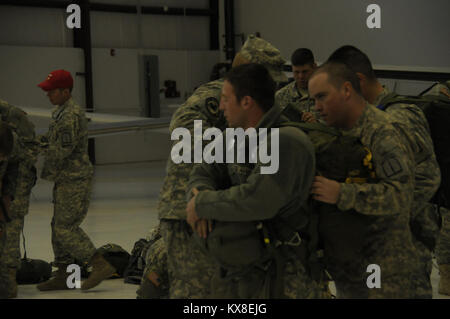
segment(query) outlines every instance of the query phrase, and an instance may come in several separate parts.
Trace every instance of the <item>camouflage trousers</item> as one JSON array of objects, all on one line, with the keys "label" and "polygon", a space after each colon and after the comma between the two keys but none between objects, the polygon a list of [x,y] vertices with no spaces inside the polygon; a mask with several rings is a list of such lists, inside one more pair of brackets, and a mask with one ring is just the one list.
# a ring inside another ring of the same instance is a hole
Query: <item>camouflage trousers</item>
[{"label": "camouflage trousers", "polygon": [[413,238],[413,243],[416,249],[417,253],[417,265],[413,279],[415,288],[414,289],[415,294],[414,298],[419,299],[432,299],[431,271],[432,273],[432,255],[430,250],[421,242]]},{"label": "camouflage trousers", "polygon": [[[323,290],[307,273],[303,265],[299,260],[291,259],[285,263],[281,278],[279,278],[274,274],[276,267],[273,261],[269,262],[265,267],[256,267],[236,275],[228,274],[224,270],[216,272],[212,282],[213,298],[220,299],[267,299],[271,298],[292,299],[321,299],[327,297]],[[280,291],[281,295],[275,296],[274,293],[277,294],[276,290],[278,285],[282,285]]]},{"label": "camouflage trousers", "polygon": [[8,277],[7,279],[8,271],[6,265],[3,261],[4,256],[3,251],[4,253],[4,248],[7,237],[5,221],[4,223],[1,219],[0,221],[0,299],[6,298],[8,295],[8,291],[6,281],[7,283]]},{"label": "camouflage trousers", "polygon": [[23,228],[24,218],[22,217],[16,217],[9,222],[5,224],[5,227],[7,235],[4,245],[2,257],[1,255],[0,260],[0,296],[6,296],[10,294],[10,289],[12,289],[13,282],[10,276],[10,269],[12,268],[17,270],[20,266],[20,234]]},{"label": "camouflage trousers", "polygon": [[[149,248],[146,255],[146,265],[143,274],[140,287],[137,293],[140,298],[147,299],[156,299],[167,298],[169,295],[169,283],[167,265],[167,253],[165,244],[163,238],[159,238]],[[151,289],[146,281],[157,282],[157,287],[160,289]]]},{"label": "camouflage trousers", "polygon": [[24,226],[24,218],[28,213],[31,190],[35,183],[36,179],[36,172],[34,166],[22,165],[19,168],[19,174],[16,188],[15,197],[10,206],[9,213],[11,220],[10,222],[6,224],[6,231],[8,234],[8,238],[5,244],[4,258],[1,263],[5,263],[8,268],[18,268],[20,265],[21,254],[20,249],[20,235]]},{"label": "camouflage trousers", "polygon": [[161,233],[167,248],[167,262],[168,278],[170,285],[169,297],[173,299],[199,299],[211,297],[211,280],[217,268],[216,264],[200,247],[194,240],[190,226],[183,220],[161,220]]},{"label": "camouflage trousers", "polygon": [[3,261],[3,255],[5,244],[7,239],[6,224],[6,223],[1,220],[0,221],[0,261]]},{"label": "camouflage trousers", "polygon": [[[388,241],[373,237],[373,240],[367,240],[372,244],[363,247],[359,254],[342,254],[342,252],[338,252],[332,256],[326,253],[327,263],[327,269],[334,281],[336,288],[336,297],[342,299],[411,299],[417,297],[416,289],[420,282],[421,278],[416,279],[418,271],[418,259],[417,252],[408,236],[401,237],[397,237],[405,240],[405,242],[400,242],[393,236],[391,237],[388,231],[380,232],[380,236],[392,239]],[[380,283],[380,287],[372,286],[378,282]]]},{"label": "camouflage trousers", "polygon": [[55,257],[55,264],[70,264],[77,260],[86,264],[96,251],[93,244],[87,235],[80,227],[80,225],[86,216],[88,211],[92,184],[92,178],[84,179],[59,182],[55,182],[53,190],[54,216],[51,223],[52,235],[52,244]]},{"label": "camouflage trousers", "polygon": [[437,259],[438,265],[446,264],[450,264],[450,210],[441,206],[442,226],[436,250]]},{"label": "camouflage trousers", "polygon": [[6,231],[8,235],[6,240],[2,259],[0,263],[4,265],[9,268],[14,268],[18,269],[20,265],[21,254],[20,247],[20,236],[24,226],[24,217],[18,217],[14,218],[5,225]]}]

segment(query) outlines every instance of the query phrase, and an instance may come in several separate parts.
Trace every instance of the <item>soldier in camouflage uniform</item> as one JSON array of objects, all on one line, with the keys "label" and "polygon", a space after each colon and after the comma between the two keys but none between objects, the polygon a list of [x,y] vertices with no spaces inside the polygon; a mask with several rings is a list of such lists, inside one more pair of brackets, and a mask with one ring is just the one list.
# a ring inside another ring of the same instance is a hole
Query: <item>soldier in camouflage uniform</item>
[{"label": "soldier in camouflage uniform", "polygon": [[[260,174],[262,163],[225,163],[199,164],[194,167],[189,183],[189,190],[197,189],[201,192],[194,191],[189,194],[193,196],[187,206],[188,222],[201,238],[206,236],[198,227],[198,223],[207,220],[223,222],[235,222],[264,221],[275,228],[274,218],[278,215],[298,212],[298,207],[305,205],[314,174],[315,166],[314,148],[308,137],[299,129],[291,127],[281,127],[279,131],[279,160],[278,171],[272,174]],[[283,262],[277,263],[275,257],[262,261],[256,265],[239,267],[240,269],[224,268],[214,282],[213,296],[220,298],[317,298],[321,297],[319,287],[308,274],[298,255],[285,244],[280,241],[280,245],[274,246]],[[273,107],[274,101],[275,85],[265,68],[257,64],[247,64],[232,69],[225,78],[222,94],[221,107],[231,128],[264,128],[279,127],[281,108]],[[269,280],[274,266],[282,275]],[[238,236],[229,240],[238,246],[243,239]],[[292,238],[291,228],[289,232],[277,233],[285,238]],[[245,95],[239,101],[237,90],[241,90]],[[256,90],[249,88],[248,82],[255,83]],[[250,152],[249,145],[245,145],[246,153]],[[273,287],[281,287],[274,291],[270,291]],[[223,288],[229,286],[228,291]],[[244,102],[248,109],[244,108]],[[272,233],[269,235],[272,241]]]},{"label": "soldier in camouflage uniform", "polygon": [[[41,144],[41,151],[45,158],[43,170],[41,174],[42,178],[54,182],[53,194],[54,212],[51,224],[52,234],[52,242],[55,259],[54,265],[58,267],[57,275],[48,281],[38,285],[37,288],[42,291],[67,289],[66,280],[68,274],[66,270],[68,265],[74,263],[75,259],[84,263],[90,262],[94,269],[89,278],[100,268],[109,268],[110,276],[114,273],[111,266],[103,258],[102,263],[97,264],[97,260],[91,260],[96,249],[87,235],[80,227],[88,211],[92,184],[93,168],[87,153],[88,140],[87,131],[87,120],[83,110],[76,104],[71,95],[73,80],[69,72],[64,70],[57,70],[50,73],[45,81],[37,85],[46,91],[51,103],[56,106],[52,113],[52,121],[47,134],[39,137]],[[86,290],[85,281],[82,285]]]},{"label": "soldier in camouflage uniform", "polygon": [[[167,266],[170,285],[170,298],[208,298],[210,294],[210,281],[216,269],[215,263],[193,242],[191,229],[186,222],[186,189],[189,176],[193,164],[185,163],[176,164],[169,158],[167,165],[167,175],[160,193],[158,208],[159,216],[161,223],[161,233],[167,249]],[[203,131],[213,126],[223,130],[226,126],[226,122],[219,108],[219,103],[223,81],[221,79],[200,86],[193,94],[173,115],[170,125],[170,132],[179,127],[188,128],[193,137],[194,120],[202,120]],[[277,83],[287,80],[280,67],[286,62],[282,59],[279,51],[266,41],[251,35],[233,61],[233,67],[242,64],[251,62],[260,63],[269,67],[272,76]],[[174,140],[173,145],[178,142]]]},{"label": "soldier in camouflage uniform", "polygon": [[2,206],[0,210],[0,299],[13,297],[11,294],[11,288],[10,275],[6,261],[10,259],[6,254],[5,249],[8,243],[8,225],[11,221],[10,214],[10,200],[14,199],[18,172],[18,161],[12,159],[23,154],[22,149],[17,137],[5,122],[0,122],[0,179],[1,181],[0,186]]},{"label": "soldier in camouflage uniform", "polygon": [[314,103],[312,99],[310,99],[307,88],[309,78],[313,72],[317,67],[313,54],[308,48],[301,48],[294,51],[291,57],[292,70],[294,77],[294,81],[290,83],[276,92],[276,103],[282,107],[290,104],[298,112],[302,114],[302,120],[309,122],[314,122],[319,118],[319,114],[314,111]]},{"label": "soldier in camouflage uniform", "polygon": [[[442,294],[450,295],[450,210],[445,207],[440,207],[440,210],[442,218],[442,225],[436,249],[437,262],[439,266],[440,279],[439,283],[438,292]],[[448,81],[434,85],[430,90],[426,91],[423,95],[434,95],[450,99],[450,79]],[[450,174],[450,171],[448,167],[441,167],[442,171],[441,174]],[[446,203],[446,205],[450,205],[450,203]],[[448,185],[443,187],[449,187]]]},{"label": "soldier in camouflage uniform", "polygon": [[[441,180],[440,169],[434,151],[433,142],[431,138],[429,125],[421,109],[415,105],[396,103],[389,106],[386,111],[390,117],[390,120],[403,136],[414,154],[415,168],[415,185],[410,224],[413,235],[413,241],[419,256],[419,262],[415,278],[416,288],[416,298],[432,298],[432,290],[430,277],[432,269],[432,257],[431,252],[434,248],[439,231],[439,220],[436,207],[430,202],[439,187]],[[370,103],[382,109],[384,100],[391,93],[379,83],[373,71],[369,58],[357,48],[350,46],[345,46],[338,49],[330,56],[329,61],[343,62],[358,74],[363,97]]]},{"label": "soldier in camouflage uniform", "polygon": [[[372,153],[372,165],[377,177],[374,183],[339,183],[321,176],[316,176],[312,189],[315,200],[336,206],[339,211],[332,215],[321,215],[319,228],[324,241],[324,249],[327,268],[334,280],[339,298],[415,298],[414,276],[417,259],[409,225],[414,185],[414,162],[412,152],[404,142],[402,137],[390,122],[388,114],[367,103],[362,96],[358,76],[344,64],[334,63],[327,63],[316,70],[309,81],[309,91],[315,102],[315,106],[328,125],[341,129],[343,134],[356,137]],[[381,288],[369,288],[367,268],[373,264],[380,266]],[[335,228],[348,235],[344,237],[330,235]]]},{"label": "soldier in camouflage uniform", "polygon": [[38,150],[35,138],[34,124],[28,118],[25,112],[18,108],[4,101],[0,100],[0,110],[2,121],[6,122],[13,130],[18,138],[24,152],[15,156],[9,161],[17,161],[18,169],[18,173],[14,200],[11,202],[10,213],[11,222],[7,223],[6,227],[8,235],[8,239],[6,243],[4,257],[1,262],[8,270],[8,281],[5,283],[12,299],[17,296],[16,272],[20,265],[20,234],[23,229],[25,216],[28,212],[31,190],[36,181],[36,172],[35,163],[37,159]]},{"label": "soldier in camouflage uniform", "polygon": [[151,244],[146,253],[146,262],[140,287],[137,292],[138,299],[164,299],[169,297],[169,284],[167,268],[167,253],[165,244],[163,238],[160,237]]}]

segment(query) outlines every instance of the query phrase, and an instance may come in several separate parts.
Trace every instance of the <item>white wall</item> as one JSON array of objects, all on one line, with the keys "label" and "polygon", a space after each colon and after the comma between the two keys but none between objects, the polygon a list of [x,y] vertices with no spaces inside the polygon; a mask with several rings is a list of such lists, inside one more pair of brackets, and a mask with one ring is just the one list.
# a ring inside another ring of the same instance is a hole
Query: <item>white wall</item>
[{"label": "white wall", "polygon": [[[293,51],[301,46],[312,49],[318,61],[325,61],[334,50],[345,44],[355,45],[368,54],[374,65],[386,65],[395,66],[401,69],[405,66],[421,67],[430,70],[445,72],[450,72],[450,43],[449,39],[450,21],[449,17],[450,1],[444,0],[341,0],[247,0],[243,1],[235,1],[235,33],[252,33],[259,31],[261,36],[278,47],[288,61]],[[365,10],[370,3],[377,3],[381,8],[381,29],[367,29],[366,20],[369,15]],[[237,49],[240,41],[236,40]]]},{"label": "white wall", "polygon": [[74,48],[8,46],[0,46],[0,98],[8,101],[16,105],[40,107],[52,109],[45,93],[36,85],[45,80],[50,71],[58,69],[65,69],[71,72],[74,78],[74,88],[73,95],[76,100],[81,101],[85,101],[84,86],[84,76],[76,76],[76,72],[84,72],[83,50]]},{"label": "white wall", "polygon": [[[139,116],[144,106],[140,93],[142,89],[140,79],[139,58],[140,54],[151,54],[159,56],[160,78],[160,85],[162,89],[164,80],[176,80],[182,96],[188,95],[198,86],[208,80],[211,68],[219,60],[219,53],[215,51],[153,50],[123,49],[116,49],[115,56],[110,56],[110,49],[93,49],[93,65],[94,107],[96,112]],[[24,47],[20,46],[0,46],[0,98],[18,106],[28,106],[46,108],[49,115],[52,108],[45,94],[37,85],[46,78],[47,74],[52,70],[62,68],[69,70],[74,76],[75,81],[73,95],[76,100],[81,106],[85,106],[84,101],[84,77],[74,75],[84,70],[82,50],[73,48]],[[155,160],[165,160],[169,153],[170,138],[168,133],[156,133],[152,131],[145,131],[121,135],[96,138],[96,158],[98,164]],[[182,103],[182,99],[161,99],[162,114],[169,114],[168,105],[175,103]],[[37,127],[42,126],[42,122],[35,122]]]},{"label": "white wall", "polygon": [[[162,115],[169,115],[175,108],[167,106],[182,103],[184,98],[192,93],[195,88],[208,81],[213,65],[220,61],[220,51],[209,51],[209,17],[141,15],[134,14],[98,12],[92,11],[91,15],[92,61],[94,100],[94,107],[97,112],[139,116],[144,108],[142,75],[143,71],[139,58],[143,55],[157,55],[159,59],[159,75],[161,89],[165,80],[175,80],[182,97],[178,99],[166,99],[161,95]],[[15,105],[47,108],[49,115],[52,107],[44,93],[36,85],[45,79],[50,70],[62,68],[71,71],[75,81],[73,95],[81,106],[85,106],[84,76],[76,76],[76,72],[84,72],[84,63],[83,50],[73,48],[73,30],[66,28],[66,19],[68,15],[63,9],[54,9],[30,7],[0,6],[0,97]],[[98,164],[168,159],[170,140],[168,132],[145,131],[121,135],[109,136],[96,139],[96,158]],[[152,6],[164,6],[208,9],[209,0],[95,0],[96,3]],[[35,119],[38,127],[46,123]],[[111,49],[115,49],[115,56],[110,56]]]}]

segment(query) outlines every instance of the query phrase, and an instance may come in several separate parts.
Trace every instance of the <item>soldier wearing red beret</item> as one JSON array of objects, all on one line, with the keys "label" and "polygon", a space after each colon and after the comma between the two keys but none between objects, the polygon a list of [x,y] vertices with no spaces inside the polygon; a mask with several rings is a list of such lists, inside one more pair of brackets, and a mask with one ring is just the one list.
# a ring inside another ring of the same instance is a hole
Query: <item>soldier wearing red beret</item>
[{"label": "soldier wearing red beret", "polygon": [[92,242],[80,226],[87,214],[92,186],[93,168],[88,156],[88,140],[87,121],[84,110],[77,105],[71,95],[73,84],[73,79],[69,71],[57,70],[50,73],[45,81],[37,85],[46,92],[51,103],[56,106],[52,113],[52,121],[47,134],[40,137],[41,147],[45,160],[41,178],[54,182],[53,194],[54,212],[51,224],[53,249],[55,256],[54,266],[59,267],[55,277],[37,286],[42,291],[68,289],[66,281],[68,274],[66,270],[68,265],[76,263],[89,264],[93,266],[93,270],[89,278],[81,286],[82,290],[94,287],[104,279],[114,275],[115,269],[104,258],[97,254]]}]

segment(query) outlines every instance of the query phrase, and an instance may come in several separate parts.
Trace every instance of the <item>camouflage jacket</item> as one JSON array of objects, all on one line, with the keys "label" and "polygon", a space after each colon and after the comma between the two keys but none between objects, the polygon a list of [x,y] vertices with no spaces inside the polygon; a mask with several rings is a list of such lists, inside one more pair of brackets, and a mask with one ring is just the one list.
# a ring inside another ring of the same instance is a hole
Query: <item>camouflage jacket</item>
[{"label": "camouflage jacket", "polygon": [[402,137],[390,122],[388,114],[379,110],[369,103],[365,108],[363,113],[353,128],[342,132],[359,138],[362,144],[372,152],[372,160],[378,183],[348,184],[342,183],[337,205],[340,210],[354,209],[361,214],[372,216],[397,216],[399,221],[406,224],[409,219],[413,196],[414,182],[414,163],[410,149],[405,146]]},{"label": "camouflage jacket", "polygon": [[[289,207],[302,205],[308,198],[315,171],[315,158],[314,147],[306,134],[294,127],[280,127],[279,132],[279,162],[278,171],[273,174],[260,174],[260,168],[265,165],[259,162],[252,164],[227,163],[199,164],[195,166],[190,179],[189,190],[196,186],[200,191],[195,200],[196,211],[199,217],[222,221],[258,221],[272,218]],[[256,128],[277,127],[276,122],[284,120],[273,116],[280,110],[275,107],[265,114]]]},{"label": "camouflage jacket", "polygon": [[38,145],[35,140],[35,127],[33,123],[29,120],[27,114],[23,110],[8,103],[6,101],[0,100],[0,108],[1,120],[7,123],[13,130],[21,141],[22,145],[27,151],[28,158],[24,158],[23,164],[30,166],[33,166],[36,162],[39,151]]},{"label": "camouflage jacket", "polygon": [[[216,127],[222,130],[226,125],[226,121],[222,113],[219,109],[219,104],[223,83],[223,79],[219,79],[205,84],[199,87],[187,101],[176,110],[172,117],[170,125],[170,132],[179,127],[188,128],[193,138],[194,120],[202,120],[203,131],[211,127]],[[186,219],[186,189],[189,177],[193,164],[185,163],[175,164],[169,156],[166,168],[167,174],[163,183],[159,198],[158,209],[160,219]],[[179,141],[172,141],[172,146],[176,144]]]},{"label": "camouflage jacket", "polygon": [[13,149],[11,153],[6,160],[0,161],[0,174],[2,191],[2,195],[8,195],[13,198],[15,197],[18,184],[19,180],[18,180],[21,176],[21,164],[29,160],[30,155],[30,151],[24,144],[22,140],[18,136],[14,131],[13,136],[14,140],[13,145]]},{"label": "camouflage jacket", "polygon": [[49,130],[47,134],[39,138],[41,142],[41,151],[45,156],[44,166],[41,177],[48,180],[53,181],[68,180],[92,177],[93,169],[89,159],[87,150],[88,144],[87,120],[83,111],[71,98],[64,104],[54,109],[52,113],[52,122],[50,123]]},{"label": "camouflage jacket", "polygon": [[276,92],[275,98],[277,106],[284,107],[290,104],[300,113],[305,112],[312,112],[316,118],[316,119],[320,119],[320,114],[314,110],[314,101],[311,99],[307,90],[299,90],[296,85],[296,81],[293,81]]},{"label": "camouflage jacket", "polygon": [[[415,105],[397,103],[389,106],[386,111],[390,117],[393,124],[406,139],[414,155],[415,165],[415,178],[414,201],[426,202],[430,201],[439,187],[441,180],[440,169],[434,151],[433,141],[431,139],[429,126],[424,114],[420,108]],[[384,97],[390,93],[385,87],[382,93],[377,97],[375,106],[381,103]]]}]

